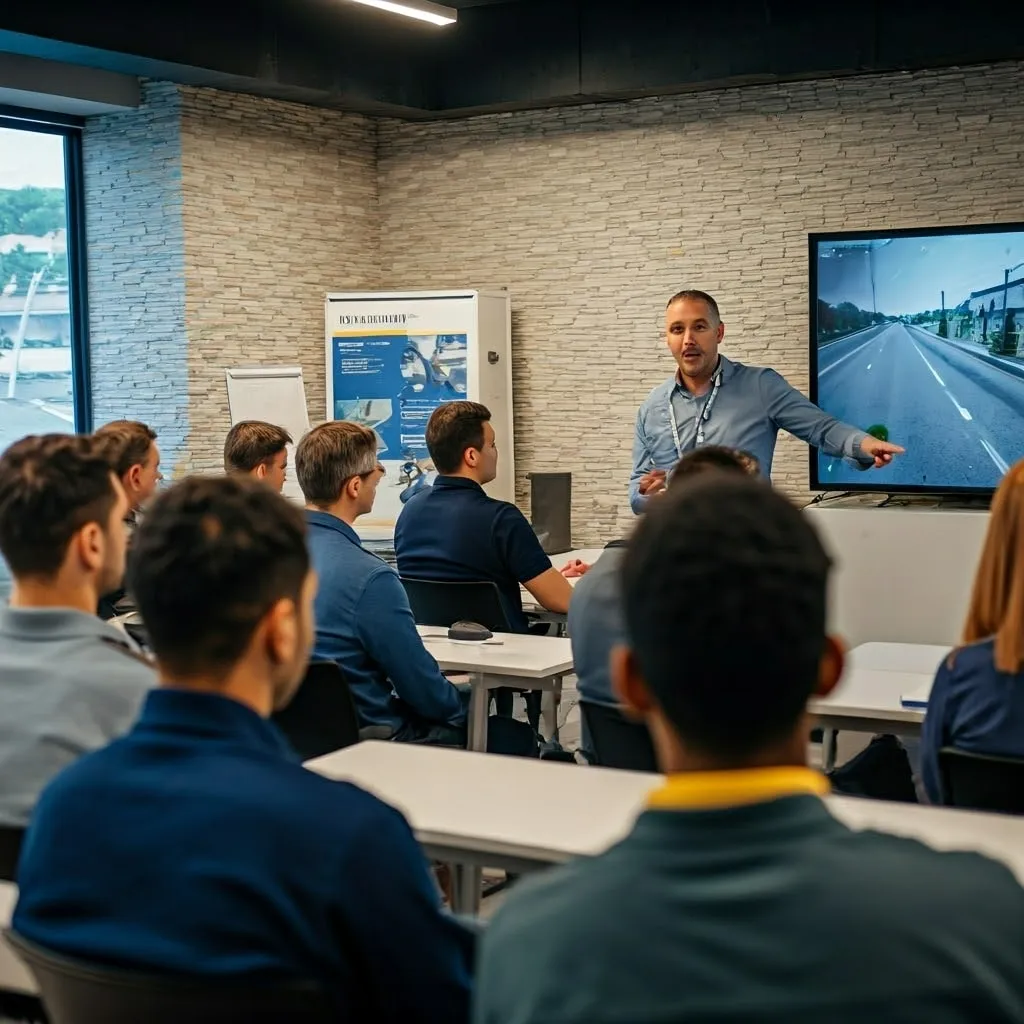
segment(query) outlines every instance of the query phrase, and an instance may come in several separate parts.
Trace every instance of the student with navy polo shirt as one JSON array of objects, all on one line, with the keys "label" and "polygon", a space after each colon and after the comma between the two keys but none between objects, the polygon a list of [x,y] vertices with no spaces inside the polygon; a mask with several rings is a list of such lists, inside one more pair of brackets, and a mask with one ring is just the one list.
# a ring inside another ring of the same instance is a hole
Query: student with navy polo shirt
[{"label": "student with navy polo shirt", "polygon": [[482,488],[496,477],[498,453],[489,410],[479,403],[453,400],[438,407],[430,417],[426,430],[427,449],[439,475],[433,486],[422,490],[407,501],[396,524],[394,543],[399,572],[404,577],[450,582],[491,581],[497,586],[509,623],[514,631],[527,632],[528,625],[521,602],[520,583],[548,611],[566,614],[573,591],[564,574],[578,575],[588,567],[577,564],[555,570],[528,521],[515,505],[489,497]]}]

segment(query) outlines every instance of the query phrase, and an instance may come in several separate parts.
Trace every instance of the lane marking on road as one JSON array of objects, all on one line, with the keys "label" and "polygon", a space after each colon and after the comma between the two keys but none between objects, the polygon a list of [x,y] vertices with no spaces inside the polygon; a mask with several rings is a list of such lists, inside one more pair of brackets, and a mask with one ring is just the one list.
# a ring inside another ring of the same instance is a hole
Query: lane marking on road
[{"label": "lane marking on road", "polygon": [[1007,473],[1009,469],[1009,465],[992,445],[982,437],[980,443],[1001,474]]},{"label": "lane marking on road", "polygon": [[971,413],[964,407],[960,404],[950,391],[946,390],[945,393],[957,409],[964,420],[971,421],[972,417]]},{"label": "lane marking on road", "polygon": [[911,343],[937,382],[944,388],[946,387],[944,382],[935,369],[920,349],[915,341],[911,338]]},{"label": "lane marking on road", "polygon": [[869,339],[850,352],[836,360],[824,368],[819,368],[819,379],[853,356],[860,352],[876,339]]}]

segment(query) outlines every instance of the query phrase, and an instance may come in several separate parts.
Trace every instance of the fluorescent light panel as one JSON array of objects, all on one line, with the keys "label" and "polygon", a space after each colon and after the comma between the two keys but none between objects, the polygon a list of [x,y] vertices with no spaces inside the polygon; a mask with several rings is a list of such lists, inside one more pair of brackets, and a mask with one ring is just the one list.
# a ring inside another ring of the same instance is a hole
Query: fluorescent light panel
[{"label": "fluorescent light panel", "polygon": [[373,0],[350,0],[350,2],[358,3],[393,13],[424,21],[439,26],[444,26],[455,23],[457,19],[457,11],[452,8],[433,3],[428,0]]}]

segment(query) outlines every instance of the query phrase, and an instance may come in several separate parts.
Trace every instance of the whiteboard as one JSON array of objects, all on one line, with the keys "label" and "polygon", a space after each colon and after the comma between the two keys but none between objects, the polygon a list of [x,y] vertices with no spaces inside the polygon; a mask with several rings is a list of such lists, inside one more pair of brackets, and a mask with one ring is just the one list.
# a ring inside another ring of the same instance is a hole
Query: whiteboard
[{"label": "whiteboard", "polygon": [[[226,369],[226,385],[231,426],[245,420],[259,420],[280,426],[287,430],[296,444],[310,428],[302,370],[299,366],[262,366]],[[302,502],[302,495],[294,475],[294,444],[288,447],[288,473],[283,494]]]}]

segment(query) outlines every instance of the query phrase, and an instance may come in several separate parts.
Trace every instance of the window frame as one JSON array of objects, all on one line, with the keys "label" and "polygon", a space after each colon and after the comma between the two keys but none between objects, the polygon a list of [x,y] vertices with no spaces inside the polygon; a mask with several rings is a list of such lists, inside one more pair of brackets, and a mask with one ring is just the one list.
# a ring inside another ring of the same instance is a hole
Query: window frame
[{"label": "window frame", "polygon": [[80,434],[91,433],[93,425],[88,305],[88,284],[82,140],[83,118],[74,116],[0,105],[0,128],[6,128],[62,136],[64,141],[64,170],[66,205],[69,282],[69,306],[71,353],[71,377],[75,432]]}]

